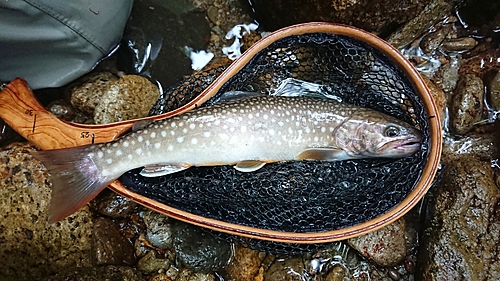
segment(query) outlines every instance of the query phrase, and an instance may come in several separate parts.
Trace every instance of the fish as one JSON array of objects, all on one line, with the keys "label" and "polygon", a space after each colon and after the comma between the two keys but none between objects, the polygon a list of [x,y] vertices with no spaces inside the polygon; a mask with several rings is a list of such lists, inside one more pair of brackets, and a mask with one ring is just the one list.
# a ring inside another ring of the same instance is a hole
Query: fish
[{"label": "fish", "polygon": [[138,126],[140,128],[112,142],[52,150],[38,151],[32,154],[43,163],[48,170],[52,184],[52,195],[49,210],[49,221],[54,222],[64,219],[91,200],[110,183],[128,171],[143,167],[140,174],[145,177],[155,177],[175,173],[196,166],[232,165],[238,172],[253,172],[272,162],[312,160],[325,161],[370,158],[402,158],[416,153],[421,147],[422,133],[413,126],[396,118],[371,109],[320,98],[260,95],[198,108],[182,114]]}]

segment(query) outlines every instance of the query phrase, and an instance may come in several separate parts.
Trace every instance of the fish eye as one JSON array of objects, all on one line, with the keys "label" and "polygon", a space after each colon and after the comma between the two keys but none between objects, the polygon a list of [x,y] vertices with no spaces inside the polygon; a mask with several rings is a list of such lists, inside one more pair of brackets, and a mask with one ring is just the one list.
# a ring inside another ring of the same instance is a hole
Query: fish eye
[{"label": "fish eye", "polygon": [[400,133],[400,129],[394,126],[388,126],[384,131],[384,135],[387,137],[395,137],[399,135]]}]

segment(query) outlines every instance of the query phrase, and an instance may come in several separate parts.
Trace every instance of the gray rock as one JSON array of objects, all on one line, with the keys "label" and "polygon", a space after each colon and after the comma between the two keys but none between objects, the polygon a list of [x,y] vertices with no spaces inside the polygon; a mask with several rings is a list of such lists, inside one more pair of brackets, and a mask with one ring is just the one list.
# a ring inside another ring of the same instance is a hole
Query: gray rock
[{"label": "gray rock", "polygon": [[175,251],[178,257],[186,267],[196,272],[210,272],[219,270],[227,264],[230,258],[231,250],[229,243],[218,239],[199,227],[180,222],[177,222],[174,226],[173,233],[174,237],[173,241]]},{"label": "gray rock", "polygon": [[172,247],[172,225],[174,221],[168,217],[152,210],[148,209],[143,213],[142,217],[146,226],[146,237],[152,245],[158,248],[163,249],[167,249]]},{"label": "gray rock", "polygon": [[450,109],[450,123],[452,131],[457,134],[465,134],[470,131],[477,122],[481,120],[483,108],[484,86],[482,80],[474,74],[465,74],[467,75],[461,76],[456,88],[454,94]]},{"label": "gray rock", "polygon": [[348,244],[356,250],[363,256],[381,266],[387,267],[388,266],[394,266],[401,263],[406,258],[407,254],[405,231],[405,220],[402,218],[384,227],[364,235],[353,238],[347,240]]},{"label": "gray rock", "polygon": [[51,193],[49,176],[41,163],[29,154],[37,149],[31,144],[27,143],[13,143],[0,150],[0,212],[2,216],[0,223],[0,279],[8,278],[29,279],[36,277],[43,277],[74,267],[91,267],[91,243],[93,220],[91,214],[86,206],[62,221],[52,224],[48,224],[48,207]]},{"label": "gray rock", "polygon": [[112,221],[108,219],[100,217],[94,222],[93,237],[93,247],[92,251],[94,259],[94,264],[99,265],[132,265],[135,263],[134,250],[130,243],[120,232],[119,226]]},{"label": "gray rock", "polygon": [[142,272],[146,273],[147,274],[164,272],[168,270],[172,262],[167,258],[163,257],[158,257],[153,249],[144,256],[139,260],[137,264],[137,268]]},{"label": "gray rock", "polygon": [[431,216],[424,235],[421,249],[422,253],[419,259],[421,267],[420,271],[422,280],[480,280],[484,281],[497,280],[500,275],[500,261],[496,258],[500,252],[500,224],[498,208],[500,200],[500,192],[493,179],[493,172],[488,161],[480,161],[470,157],[464,157],[446,163],[442,181],[438,187],[433,190],[430,204]]}]

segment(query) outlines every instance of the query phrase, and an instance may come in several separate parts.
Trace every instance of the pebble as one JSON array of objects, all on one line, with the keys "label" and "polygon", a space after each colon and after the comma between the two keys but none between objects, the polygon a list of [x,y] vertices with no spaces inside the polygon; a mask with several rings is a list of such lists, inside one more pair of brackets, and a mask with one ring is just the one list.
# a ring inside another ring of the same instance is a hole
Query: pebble
[{"label": "pebble", "polygon": [[155,247],[162,249],[167,249],[172,247],[173,243],[172,226],[173,220],[170,218],[164,215],[149,209],[142,214],[142,217],[146,226],[146,237],[151,244]]},{"label": "pebble", "polygon": [[145,273],[148,274],[157,273],[161,273],[166,271],[169,269],[172,262],[167,258],[158,256],[156,252],[157,251],[151,250],[144,256],[139,260],[136,266],[140,271]]},{"label": "pebble", "polygon": [[460,77],[460,79],[455,90],[449,111],[450,113],[450,126],[452,131],[457,134],[462,135],[467,133],[472,130],[473,126],[482,119],[484,88],[483,82],[480,78],[473,74],[467,74]]},{"label": "pebble", "polygon": [[474,38],[468,37],[461,37],[463,38],[446,39],[441,45],[441,49],[448,52],[456,52],[467,51],[472,49],[478,44],[476,40]]},{"label": "pebble", "polygon": [[225,274],[227,280],[250,281],[254,281],[254,278],[257,276],[261,266],[262,260],[261,256],[259,252],[245,247],[235,246],[234,253],[229,264],[224,268]]},{"label": "pebble", "polygon": [[72,106],[62,99],[60,99],[50,103],[47,107],[47,110],[52,113],[59,118],[67,121],[71,121],[75,118],[76,114],[74,109]]},{"label": "pebble", "polygon": [[443,26],[438,27],[436,31],[435,32],[431,32],[425,35],[422,39],[420,43],[420,47],[422,48],[423,52],[427,54],[431,54],[438,48],[439,48],[442,43],[448,34],[452,31],[454,25],[448,24]]},{"label": "pebble", "polygon": [[93,200],[89,203],[92,210],[100,215],[115,219],[122,218],[129,218],[138,208],[138,204],[129,199],[109,190],[104,190]]},{"label": "pebble", "polygon": [[102,217],[98,217],[94,223],[93,238],[93,250],[94,264],[99,265],[131,265],[135,264],[134,250],[131,244],[120,232],[119,226],[112,221]]},{"label": "pebble", "polygon": [[386,226],[364,235],[353,238],[347,240],[347,243],[356,250],[363,256],[381,266],[385,267],[398,265],[399,263],[403,262],[407,255],[407,251],[405,233],[405,220],[402,218]]},{"label": "pebble", "polygon": [[266,271],[264,274],[264,280],[269,281],[303,281],[303,274],[305,271],[304,260],[300,257],[292,257],[285,259],[276,259]]},{"label": "pebble", "polygon": [[118,80],[111,82],[108,87],[99,98],[99,101],[95,108],[94,115],[94,120],[96,124],[104,124],[122,121],[144,117],[148,115],[149,111],[153,106],[159,97],[159,91],[157,87],[146,78],[136,75],[125,75]]}]

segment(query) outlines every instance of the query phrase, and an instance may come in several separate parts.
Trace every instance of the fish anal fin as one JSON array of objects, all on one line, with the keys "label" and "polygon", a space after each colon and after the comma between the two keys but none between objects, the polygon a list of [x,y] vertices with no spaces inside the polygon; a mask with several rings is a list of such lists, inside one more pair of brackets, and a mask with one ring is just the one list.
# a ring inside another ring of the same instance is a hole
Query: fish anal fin
[{"label": "fish anal fin", "polygon": [[237,170],[241,172],[253,172],[258,170],[263,167],[266,163],[262,161],[256,160],[245,160],[239,162],[234,166],[233,167]]},{"label": "fish anal fin", "polygon": [[343,160],[347,158],[347,155],[343,150],[334,148],[310,148],[301,152],[296,158],[298,160],[321,160],[330,161]]},{"label": "fish anal fin", "polygon": [[141,172],[140,173],[141,176],[148,177],[157,177],[175,173],[189,168],[191,165],[183,163],[177,164],[166,163],[164,164],[158,164],[145,166]]}]

